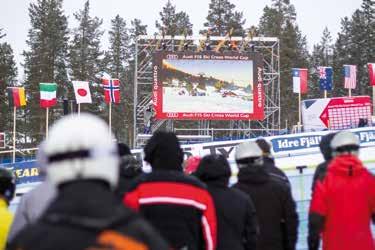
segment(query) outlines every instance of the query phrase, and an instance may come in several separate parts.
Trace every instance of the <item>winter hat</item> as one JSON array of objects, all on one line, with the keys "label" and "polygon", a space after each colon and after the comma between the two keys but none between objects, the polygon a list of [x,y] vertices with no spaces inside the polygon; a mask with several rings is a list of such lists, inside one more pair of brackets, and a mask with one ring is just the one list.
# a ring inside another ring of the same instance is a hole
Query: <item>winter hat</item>
[{"label": "winter hat", "polygon": [[228,181],[230,176],[231,176],[231,169],[229,164],[227,160],[223,155],[219,154],[215,154],[213,155],[209,155],[205,156],[202,158],[194,175],[204,182],[206,181],[222,179]]},{"label": "winter hat", "polygon": [[256,140],[257,145],[260,147],[263,152],[263,155],[268,156],[271,154],[271,146],[265,139],[261,138]]},{"label": "winter hat", "polygon": [[121,143],[121,142],[117,144],[118,152],[120,157],[128,155],[131,155],[131,151],[129,147],[129,146],[124,143]]},{"label": "winter hat", "polygon": [[177,137],[174,133],[170,132],[159,131],[154,133],[147,143],[144,149],[145,157],[144,155],[144,160],[150,164],[153,170],[175,170],[182,171],[182,167],[181,165],[183,161],[183,152],[181,148]]},{"label": "winter hat", "polygon": [[325,160],[328,161],[332,159],[332,149],[330,145],[332,140],[336,134],[336,132],[332,133],[330,133],[326,135],[323,136],[319,144],[320,150]]},{"label": "winter hat", "polygon": [[196,171],[199,164],[201,160],[201,157],[197,156],[191,156],[185,161],[184,172],[189,175]]},{"label": "winter hat", "polygon": [[117,146],[113,141],[113,138],[108,134],[109,129],[107,125],[102,119],[90,114],[81,113],[80,115],[68,115],[59,120],[51,127],[49,136],[43,145],[43,148],[47,158],[47,168],[46,166],[47,177],[54,185],[58,186],[68,182],[84,180],[99,180],[109,184],[113,188],[117,187],[119,175],[119,160]]}]

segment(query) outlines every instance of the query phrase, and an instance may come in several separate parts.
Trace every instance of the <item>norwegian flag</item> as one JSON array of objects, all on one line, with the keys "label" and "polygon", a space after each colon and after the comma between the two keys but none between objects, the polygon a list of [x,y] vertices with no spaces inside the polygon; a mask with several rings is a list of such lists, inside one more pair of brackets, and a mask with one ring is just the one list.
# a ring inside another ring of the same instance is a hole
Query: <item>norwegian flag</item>
[{"label": "norwegian flag", "polygon": [[120,83],[119,79],[102,79],[102,85],[104,89],[105,95],[105,102],[108,103],[120,103]]}]

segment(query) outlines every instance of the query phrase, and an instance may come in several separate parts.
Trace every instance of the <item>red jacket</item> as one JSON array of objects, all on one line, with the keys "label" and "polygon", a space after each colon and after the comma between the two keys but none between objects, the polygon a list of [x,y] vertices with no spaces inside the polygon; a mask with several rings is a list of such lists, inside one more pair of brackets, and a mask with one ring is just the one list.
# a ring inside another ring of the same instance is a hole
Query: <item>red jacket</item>
[{"label": "red jacket", "polygon": [[141,176],[133,182],[133,187],[124,196],[123,201],[125,205],[141,213],[161,234],[170,244],[175,249],[190,249],[195,250],[199,249],[212,250],[216,250],[217,234],[217,226],[215,206],[211,196],[202,183],[195,178],[186,175],[181,172],[173,171],[154,171],[149,174],[145,174]]},{"label": "red jacket", "polygon": [[375,211],[375,177],[365,168],[357,157],[350,155],[341,155],[332,160],[324,177],[318,181],[315,187],[310,207],[309,224],[309,250],[317,249],[319,240],[320,233],[322,233],[323,241],[323,250],[374,250],[375,247],[370,228],[371,216]]}]

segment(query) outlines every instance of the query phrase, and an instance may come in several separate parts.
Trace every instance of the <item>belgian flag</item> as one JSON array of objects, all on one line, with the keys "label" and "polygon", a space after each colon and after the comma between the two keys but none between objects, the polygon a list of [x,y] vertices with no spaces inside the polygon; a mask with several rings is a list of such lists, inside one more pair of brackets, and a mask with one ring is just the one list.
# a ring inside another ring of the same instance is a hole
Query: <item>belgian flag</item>
[{"label": "belgian flag", "polygon": [[7,89],[9,101],[9,107],[21,107],[26,105],[25,91],[24,87],[8,87]]}]

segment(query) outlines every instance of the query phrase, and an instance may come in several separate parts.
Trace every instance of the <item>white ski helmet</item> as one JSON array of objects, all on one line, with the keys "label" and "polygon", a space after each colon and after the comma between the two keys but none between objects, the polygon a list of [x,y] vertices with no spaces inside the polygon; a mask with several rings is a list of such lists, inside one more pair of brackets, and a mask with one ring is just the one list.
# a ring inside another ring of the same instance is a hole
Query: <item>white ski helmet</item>
[{"label": "white ski helmet", "polygon": [[263,164],[263,153],[261,149],[257,144],[255,141],[246,141],[236,146],[235,151],[235,159],[237,164],[239,168],[245,167],[250,165],[259,166]]},{"label": "white ski helmet", "polygon": [[334,155],[337,155],[343,153],[347,153],[358,154],[360,143],[359,138],[353,133],[349,131],[344,131],[337,133],[333,138],[330,144],[332,150]]},{"label": "white ski helmet", "polygon": [[76,115],[70,115],[63,118],[56,122],[50,130],[49,136],[43,145],[47,160],[47,177],[51,182],[57,186],[66,182],[85,179],[102,180],[110,184],[113,189],[118,185],[119,171],[119,158],[116,145],[114,141],[109,134],[109,129],[106,123],[98,117],[88,114],[80,114],[80,116]]}]

